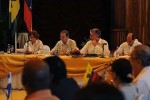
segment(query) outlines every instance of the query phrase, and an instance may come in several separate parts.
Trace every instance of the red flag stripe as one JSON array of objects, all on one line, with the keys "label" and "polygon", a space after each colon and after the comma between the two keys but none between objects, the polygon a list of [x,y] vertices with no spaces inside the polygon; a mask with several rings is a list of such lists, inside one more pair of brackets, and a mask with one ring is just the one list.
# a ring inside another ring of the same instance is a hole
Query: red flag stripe
[{"label": "red flag stripe", "polygon": [[26,24],[28,31],[31,31],[32,29],[32,14],[30,8],[29,10],[29,6],[28,6],[26,1],[24,1],[24,20]]}]

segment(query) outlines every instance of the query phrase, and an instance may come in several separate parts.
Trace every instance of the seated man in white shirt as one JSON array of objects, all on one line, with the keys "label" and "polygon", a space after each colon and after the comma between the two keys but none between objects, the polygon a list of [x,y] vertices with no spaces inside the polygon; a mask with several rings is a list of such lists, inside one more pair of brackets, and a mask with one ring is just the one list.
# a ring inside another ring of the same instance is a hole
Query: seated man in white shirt
[{"label": "seated man in white shirt", "polygon": [[133,83],[134,84],[137,86],[137,89],[139,96],[143,96],[143,98],[149,98],[147,99],[141,99],[144,100],[149,100],[150,98],[150,47],[149,47],[145,45],[140,45],[136,46],[133,50],[131,54],[130,60],[133,70],[133,74],[134,78]]},{"label": "seated man in white shirt", "polygon": [[38,54],[42,53],[43,44],[41,40],[37,39],[39,38],[39,35],[37,31],[33,30],[29,33],[28,38],[29,36],[29,41],[25,43],[24,48],[22,50],[20,49],[17,50],[18,54],[20,52],[30,54]]},{"label": "seated man in white shirt", "polygon": [[99,54],[107,56],[105,55],[109,55],[110,51],[109,50],[108,42],[105,40],[100,38],[101,34],[100,30],[96,28],[94,28],[90,30],[90,39],[92,39],[88,41],[80,51],[80,53],[85,55],[86,54]]},{"label": "seated man in white shirt", "polygon": [[127,41],[121,44],[119,48],[114,52],[114,56],[122,55],[120,56],[125,55],[130,55],[130,54],[134,48],[135,46],[140,45],[142,44],[136,39],[135,40],[135,35],[133,33],[129,33],[127,36]]},{"label": "seated man in white shirt", "polygon": [[60,33],[60,38],[61,40],[57,42],[57,43],[53,49],[51,50],[50,54],[52,54],[52,55],[56,53],[60,55],[67,55],[71,52],[76,51],[74,50],[78,50],[77,46],[75,41],[69,38],[69,32],[66,30],[62,30]]}]

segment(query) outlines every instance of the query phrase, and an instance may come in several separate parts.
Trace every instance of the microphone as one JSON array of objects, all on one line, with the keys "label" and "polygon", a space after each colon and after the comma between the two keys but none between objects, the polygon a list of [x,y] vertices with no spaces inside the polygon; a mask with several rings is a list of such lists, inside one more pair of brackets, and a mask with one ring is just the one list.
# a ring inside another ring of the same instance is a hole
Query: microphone
[{"label": "microphone", "polygon": [[102,56],[101,54],[102,58],[104,58],[104,46],[108,44],[107,43],[103,43],[102,46]]},{"label": "microphone", "polygon": [[102,46],[102,51],[104,54],[104,46],[108,44],[107,43],[103,43]]}]

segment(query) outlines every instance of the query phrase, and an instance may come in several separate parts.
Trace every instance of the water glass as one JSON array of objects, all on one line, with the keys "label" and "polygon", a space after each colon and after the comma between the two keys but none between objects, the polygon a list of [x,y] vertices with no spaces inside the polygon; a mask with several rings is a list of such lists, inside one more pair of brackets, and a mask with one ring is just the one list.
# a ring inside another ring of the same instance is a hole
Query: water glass
[{"label": "water glass", "polygon": [[12,45],[10,45],[10,52],[13,53],[14,51],[14,46]]}]

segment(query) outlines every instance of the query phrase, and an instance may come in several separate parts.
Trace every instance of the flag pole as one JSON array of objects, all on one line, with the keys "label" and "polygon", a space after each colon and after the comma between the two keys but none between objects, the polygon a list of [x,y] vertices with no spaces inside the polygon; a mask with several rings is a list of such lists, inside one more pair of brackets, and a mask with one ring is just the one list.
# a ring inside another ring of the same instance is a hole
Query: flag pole
[{"label": "flag pole", "polygon": [[17,53],[17,32],[15,32],[15,53]]},{"label": "flag pole", "polygon": [[15,41],[14,39],[15,43],[14,49],[15,51],[13,52],[17,53],[17,17],[16,17],[15,21],[14,25],[15,23],[14,27],[14,31],[15,35],[14,33],[14,37]]},{"label": "flag pole", "polygon": [[[16,54],[17,44],[17,16],[19,12],[20,6],[20,0],[9,0],[9,28],[12,34],[12,37],[14,37],[14,43],[15,41],[14,46],[14,48]],[[12,24],[14,22],[13,26],[12,28]],[[13,32],[12,30],[13,28]]]}]

